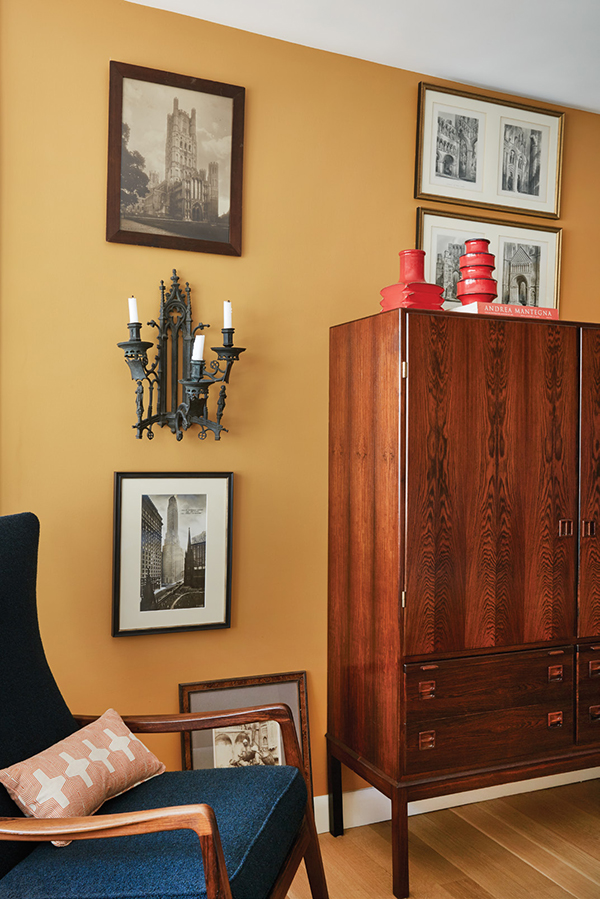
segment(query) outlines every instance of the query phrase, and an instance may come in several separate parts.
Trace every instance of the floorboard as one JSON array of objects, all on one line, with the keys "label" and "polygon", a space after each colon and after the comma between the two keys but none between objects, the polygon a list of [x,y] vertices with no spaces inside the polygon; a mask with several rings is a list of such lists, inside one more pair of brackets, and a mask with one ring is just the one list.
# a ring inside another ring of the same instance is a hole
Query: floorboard
[{"label": "floorboard", "polygon": [[[409,840],[411,899],[600,899],[600,780],[512,796],[411,817],[409,821]],[[338,839],[322,833],[320,840],[331,899],[393,899],[391,887],[391,830],[390,821],[350,830]],[[288,899],[312,899],[303,866],[289,889]]]}]

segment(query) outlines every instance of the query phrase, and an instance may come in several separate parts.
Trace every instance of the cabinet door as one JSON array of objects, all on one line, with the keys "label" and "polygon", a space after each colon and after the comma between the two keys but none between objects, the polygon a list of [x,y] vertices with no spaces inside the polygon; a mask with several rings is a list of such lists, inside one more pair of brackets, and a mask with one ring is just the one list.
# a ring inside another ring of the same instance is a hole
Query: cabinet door
[{"label": "cabinet door", "polygon": [[407,435],[405,577],[406,598],[405,648],[408,655],[559,640],[573,637],[575,624],[578,450],[578,333],[575,327],[454,315],[407,315]]},{"label": "cabinet door", "polygon": [[581,398],[581,527],[580,556],[579,619],[579,637],[592,637],[600,635],[600,329],[582,328]]}]

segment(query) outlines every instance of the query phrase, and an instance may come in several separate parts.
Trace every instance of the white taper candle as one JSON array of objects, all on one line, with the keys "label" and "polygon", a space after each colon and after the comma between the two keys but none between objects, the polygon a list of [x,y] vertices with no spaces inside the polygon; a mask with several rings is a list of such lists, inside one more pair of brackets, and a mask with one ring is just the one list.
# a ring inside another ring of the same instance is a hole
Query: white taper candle
[{"label": "white taper candle", "polygon": [[129,310],[129,322],[131,323],[139,321],[138,317],[137,302],[136,298],[132,296],[128,298]]},{"label": "white taper candle", "polygon": [[230,301],[226,300],[223,306],[223,317],[224,321],[223,325],[224,329],[232,328],[232,307]]},{"label": "white taper candle", "polygon": [[199,361],[203,359],[204,347],[205,335],[197,335],[194,340],[193,348],[192,353],[192,361]]}]

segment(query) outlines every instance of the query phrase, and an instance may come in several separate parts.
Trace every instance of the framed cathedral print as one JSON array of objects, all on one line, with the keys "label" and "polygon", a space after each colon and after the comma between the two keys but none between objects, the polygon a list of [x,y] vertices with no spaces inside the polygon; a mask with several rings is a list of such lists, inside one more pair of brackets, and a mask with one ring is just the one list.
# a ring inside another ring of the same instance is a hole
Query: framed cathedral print
[{"label": "framed cathedral print", "polygon": [[558,227],[538,224],[534,225],[488,217],[473,217],[467,214],[444,214],[442,210],[418,208],[416,247],[425,250],[425,280],[444,287],[444,309],[457,309],[461,304],[455,287],[460,277],[459,258],[465,251],[464,240],[479,237],[489,239],[489,252],[495,256],[495,269],[490,276],[497,282],[498,297],[494,302],[532,307],[539,310],[558,308],[562,230]]},{"label": "framed cathedral print", "polygon": [[127,636],[230,627],[230,614],[232,541],[231,537],[233,473],[152,473],[116,472],[114,479],[113,600],[112,636]]},{"label": "framed cathedral print", "polygon": [[415,197],[555,218],[559,215],[563,126],[564,114],[550,109],[502,101],[486,96],[420,83],[415,185]]},{"label": "framed cathedral print", "polygon": [[110,70],[107,215],[107,241],[229,255],[241,255],[242,219],[242,168],[245,91],[243,87],[111,61]]}]

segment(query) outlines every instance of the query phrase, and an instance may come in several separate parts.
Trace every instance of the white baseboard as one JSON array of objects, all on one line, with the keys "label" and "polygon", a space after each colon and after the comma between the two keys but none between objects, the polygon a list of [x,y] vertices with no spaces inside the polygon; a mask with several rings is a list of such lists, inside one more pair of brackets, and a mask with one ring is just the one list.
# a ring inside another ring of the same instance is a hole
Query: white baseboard
[{"label": "white baseboard", "polygon": [[[547,776],[464,792],[446,795],[409,803],[408,808],[409,816],[515,794],[529,792],[587,780],[600,778],[600,766],[556,775]],[[343,794],[343,812],[345,829],[388,820],[391,818],[391,801],[373,787]],[[315,822],[319,833],[328,832],[329,826],[328,795],[314,797]]]}]

